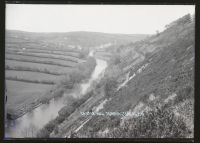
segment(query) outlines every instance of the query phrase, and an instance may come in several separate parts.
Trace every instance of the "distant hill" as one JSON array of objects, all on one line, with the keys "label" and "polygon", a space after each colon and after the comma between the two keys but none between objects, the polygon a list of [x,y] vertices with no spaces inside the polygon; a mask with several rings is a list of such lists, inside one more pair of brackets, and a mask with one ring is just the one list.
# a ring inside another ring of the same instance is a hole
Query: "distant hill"
[{"label": "distant hill", "polygon": [[65,46],[74,47],[90,47],[99,46],[105,44],[122,44],[139,41],[147,37],[149,35],[139,34],[111,34],[96,32],[89,32],[79,31],[75,32],[55,33],[40,33],[28,32],[12,30],[6,30],[6,40],[11,41],[10,38],[14,41],[19,41],[24,42],[33,41],[44,45],[48,45],[56,47],[67,47]]}]

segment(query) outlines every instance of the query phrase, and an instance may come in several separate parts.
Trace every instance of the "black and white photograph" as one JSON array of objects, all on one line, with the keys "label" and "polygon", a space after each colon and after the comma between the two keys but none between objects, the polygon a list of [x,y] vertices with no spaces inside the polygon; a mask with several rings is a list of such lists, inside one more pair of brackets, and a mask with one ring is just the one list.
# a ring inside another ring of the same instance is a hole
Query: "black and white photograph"
[{"label": "black and white photograph", "polygon": [[136,5],[74,4],[7,4],[5,6],[5,70],[4,125],[5,139],[44,138],[61,138],[66,140],[70,138],[132,138],[136,139],[151,138],[158,138],[189,139],[194,138],[194,89],[195,53],[195,5]]}]

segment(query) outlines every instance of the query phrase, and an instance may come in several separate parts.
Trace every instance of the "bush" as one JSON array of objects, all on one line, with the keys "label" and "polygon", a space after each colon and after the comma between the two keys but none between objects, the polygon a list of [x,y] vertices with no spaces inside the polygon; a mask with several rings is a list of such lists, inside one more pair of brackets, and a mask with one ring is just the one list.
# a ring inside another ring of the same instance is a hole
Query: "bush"
[{"label": "bush", "polygon": [[105,84],[105,95],[108,97],[112,96],[113,95],[114,95],[115,90],[117,86],[117,82],[116,79],[112,78],[111,78],[107,79],[107,80]]},{"label": "bush", "polygon": [[44,128],[42,129],[38,132],[36,136],[38,137],[36,138],[49,138],[50,132],[46,129]]},{"label": "bush", "polygon": [[79,55],[80,60],[81,59],[83,59],[87,56],[85,54],[81,52]]},{"label": "bush", "polygon": [[71,113],[75,111],[75,107],[68,105],[66,106],[65,106],[58,112],[59,116],[61,116],[68,117]]},{"label": "bush", "polygon": [[115,65],[119,64],[121,61],[120,62],[120,57],[115,57],[114,62]]},{"label": "bush", "polygon": [[192,98],[192,97],[194,94],[193,95],[194,91],[193,92],[194,89],[189,85],[185,87],[180,89],[179,90],[177,93],[177,95],[174,101],[176,103],[178,103],[190,98]]},{"label": "bush", "polygon": [[55,119],[58,124],[62,123],[65,119],[65,117],[63,116],[57,116],[56,119]]},{"label": "bush", "polygon": [[56,120],[53,120],[49,122],[49,123],[44,126],[45,129],[51,133],[53,131],[56,124]]},{"label": "bush", "polygon": [[120,63],[121,61],[119,53],[115,54],[111,57],[111,59],[110,63],[116,65]]},{"label": "bush", "polygon": [[165,108],[161,107],[157,108],[147,112],[144,112],[144,115],[138,116],[124,122],[124,124],[120,127],[115,130],[113,130],[108,134],[106,136],[111,137],[115,137],[122,138],[120,137],[137,138],[163,138],[186,137],[189,133],[190,132],[186,126],[182,118],[175,116],[175,114],[169,110]]},{"label": "bush", "polygon": [[56,126],[54,130],[54,133],[57,134],[58,134],[59,130],[58,126]]}]

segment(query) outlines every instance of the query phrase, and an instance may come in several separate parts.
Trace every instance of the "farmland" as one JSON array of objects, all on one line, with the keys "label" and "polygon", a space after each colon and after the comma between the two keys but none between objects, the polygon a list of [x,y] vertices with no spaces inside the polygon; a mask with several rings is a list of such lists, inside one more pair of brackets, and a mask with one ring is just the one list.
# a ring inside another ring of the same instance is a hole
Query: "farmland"
[{"label": "farmland", "polygon": [[36,106],[45,100],[48,100],[57,95],[50,92],[53,90],[60,90],[60,87],[56,88],[61,81],[67,75],[77,69],[80,65],[84,63],[87,59],[80,58],[81,50],[75,49],[66,48],[63,50],[49,46],[48,49],[48,44],[45,46],[40,43],[36,39],[29,37],[30,40],[25,39],[18,35],[16,36],[7,36],[6,40],[5,59],[5,75],[8,100],[7,105],[9,118],[14,119],[29,111]]},{"label": "farmland", "polygon": [[[7,88],[9,88],[8,93],[9,96],[8,105],[10,105],[10,108],[16,108],[15,104],[19,105],[23,103],[23,104],[27,101],[31,100],[32,99],[36,99],[44,94],[43,92],[44,92],[50,89],[52,85],[37,84],[24,82],[16,81],[14,81],[6,80]],[[29,96],[27,99],[28,94]],[[22,90],[19,90],[20,89]]]},{"label": "farmland", "polygon": [[57,76],[49,74],[35,72],[27,71],[21,71],[11,70],[7,70],[6,73],[6,79],[9,79],[10,77],[16,79],[16,78],[21,79],[32,81],[33,81],[33,76],[34,78],[34,80],[39,81],[49,80],[50,78],[50,81],[54,81],[58,80],[59,76]]},{"label": "farmland", "polygon": [[66,66],[76,66],[77,63],[72,61],[59,59],[46,58],[42,57],[44,58],[40,57],[40,58],[33,56],[15,55],[17,54],[6,54],[6,59],[11,60],[22,61],[26,62],[25,61],[29,62],[40,63],[54,64]]},{"label": "farmland", "polygon": [[[144,38],[146,35],[123,35],[114,35],[98,33],[77,32],[71,33],[35,33],[18,31],[6,30],[6,37],[5,60],[5,82],[7,90],[7,94],[8,98],[6,107],[7,111],[7,118],[9,119],[8,126],[12,128],[10,125],[10,120],[14,120],[17,122],[23,118],[26,118],[29,114],[25,113],[34,113],[45,105],[50,108],[44,112],[56,116],[57,113],[52,112],[52,107],[54,107],[54,101],[60,103],[58,112],[61,108],[61,106],[60,101],[64,102],[63,99],[71,95],[71,92],[76,94],[76,97],[82,99],[76,104],[81,104],[89,98],[93,94],[88,94],[88,96],[82,96],[86,91],[82,90],[82,84],[87,91],[88,89],[87,85],[93,85],[93,81],[97,78],[102,69],[104,71],[107,66],[106,62],[101,62],[97,57],[102,58],[106,54],[100,55],[101,52],[91,55],[91,51],[101,48],[113,45],[118,38],[118,42],[130,41],[134,41],[137,39]],[[39,119],[42,120],[46,120],[45,123],[51,119]],[[112,54],[107,54],[108,59]],[[30,118],[30,122],[35,119]],[[68,39],[66,39],[66,35],[68,35]],[[25,128],[21,126],[23,130]],[[14,129],[13,132],[17,132]],[[36,115],[37,118],[40,117]],[[56,108],[55,112],[57,112]]]},{"label": "farmland", "polygon": [[59,71],[57,72],[61,74],[64,73],[62,74],[66,73],[72,69],[72,67],[63,67],[55,65],[46,64],[36,63],[32,62],[34,63],[29,62],[17,61],[10,60],[6,60],[6,65],[11,66],[9,67],[14,67],[18,68],[17,67],[25,70],[26,68],[29,69],[27,68],[33,69],[37,69],[43,71],[47,70],[50,71],[55,72]]}]

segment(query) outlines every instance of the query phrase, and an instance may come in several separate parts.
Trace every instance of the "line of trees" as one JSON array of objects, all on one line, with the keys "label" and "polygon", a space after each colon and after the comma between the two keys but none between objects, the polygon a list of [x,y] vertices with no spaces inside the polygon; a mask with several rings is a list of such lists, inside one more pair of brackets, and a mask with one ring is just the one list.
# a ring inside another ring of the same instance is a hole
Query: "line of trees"
[{"label": "line of trees", "polygon": [[59,52],[44,50],[45,51],[39,50],[34,49],[34,50],[27,49],[23,50],[18,48],[6,48],[6,51],[11,52],[18,52],[33,53],[40,53],[51,54],[56,55],[71,56],[72,57],[79,58],[79,52],[75,53],[74,51],[74,53],[70,53],[62,52],[63,51]]},{"label": "line of trees", "polygon": [[61,63],[53,61],[48,61],[44,60],[46,61],[42,60],[44,61],[38,60],[34,59],[36,60],[30,59],[22,59],[24,58],[20,59],[8,57],[6,57],[5,60],[11,60],[23,62],[36,63],[42,64],[53,65],[64,67],[74,67],[74,66],[67,64],[69,65]]},{"label": "line of trees", "polygon": [[76,110],[81,105],[85,102],[94,94],[92,90],[91,92],[90,92],[85,95],[80,99],[76,99],[71,96],[68,96],[67,99],[68,102],[66,107],[65,105],[58,113],[58,116],[54,119],[49,122],[39,131],[38,130],[37,137],[40,138],[49,138],[51,133],[53,132],[57,134],[59,132],[58,127],[59,123],[60,124]]},{"label": "line of trees", "polygon": [[51,71],[47,69],[39,69],[30,67],[16,66],[12,66],[6,65],[5,68],[7,70],[23,71],[25,71],[38,72],[42,73],[54,75],[62,75],[66,73],[57,72],[55,71]]},{"label": "line of trees", "polygon": [[187,23],[188,23],[192,22],[192,18],[190,14],[188,14],[184,16],[175,21],[174,21],[171,23],[165,26],[166,29],[172,28],[173,26],[178,25],[178,26],[183,25]]},{"label": "line of trees", "polygon": [[[67,97],[67,102],[68,100],[67,106],[63,107],[58,113],[58,116],[53,120],[48,123],[37,133],[37,137],[40,138],[45,138],[49,137],[52,132],[54,131],[54,133],[58,133],[58,125],[61,123],[72,113],[81,105],[85,102],[94,94],[92,90],[91,92],[87,93],[79,99],[74,97],[70,96]],[[67,88],[73,88],[74,84],[79,83],[84,79],[89,77],[94,69],[96,65],[96,60],[92,57],[88,57],[85,63],[81,63],[78,67],[78,69],[74,69],[73,71],[68,74],[67,74],[64,76],[63,77],[59,84],[63,85]]]},{"label": "line of trees", "polygon": [[77,63],[79,62],[78,59],[79,58],[71,57],[72,58],[66,57],[58,57],[51,55],[52,56],[46,55],[41,55],[26,53],[22,53],[8,52],[9,51],[5,52],[6,54],[19,55],[28,56],[35,57],[44,58],[48,58],[62,60],[69,61]]},{"label": "line of trees", "polygon": [[86,62],[79,64],[77,68],[72,70],[72,71],[66,74],[63,77],[60,82],[60,84],[65,85],[75,85],[73,84],[78,83],[80,82],[84,79],[90,78],[89,77],[94,69],[96,65],[96,61],[93,57],[89,57],[86,61]]},{"label": "line of trees", "polygon": [[48,80],[43,80],[45,79],[41,80],[27,79],[16,77],[18,76],[8,76],[10,77],[6,77],[6,80],[20,81],[25,82],[33,83],[46,84],[56,84],[56,81]]}]

